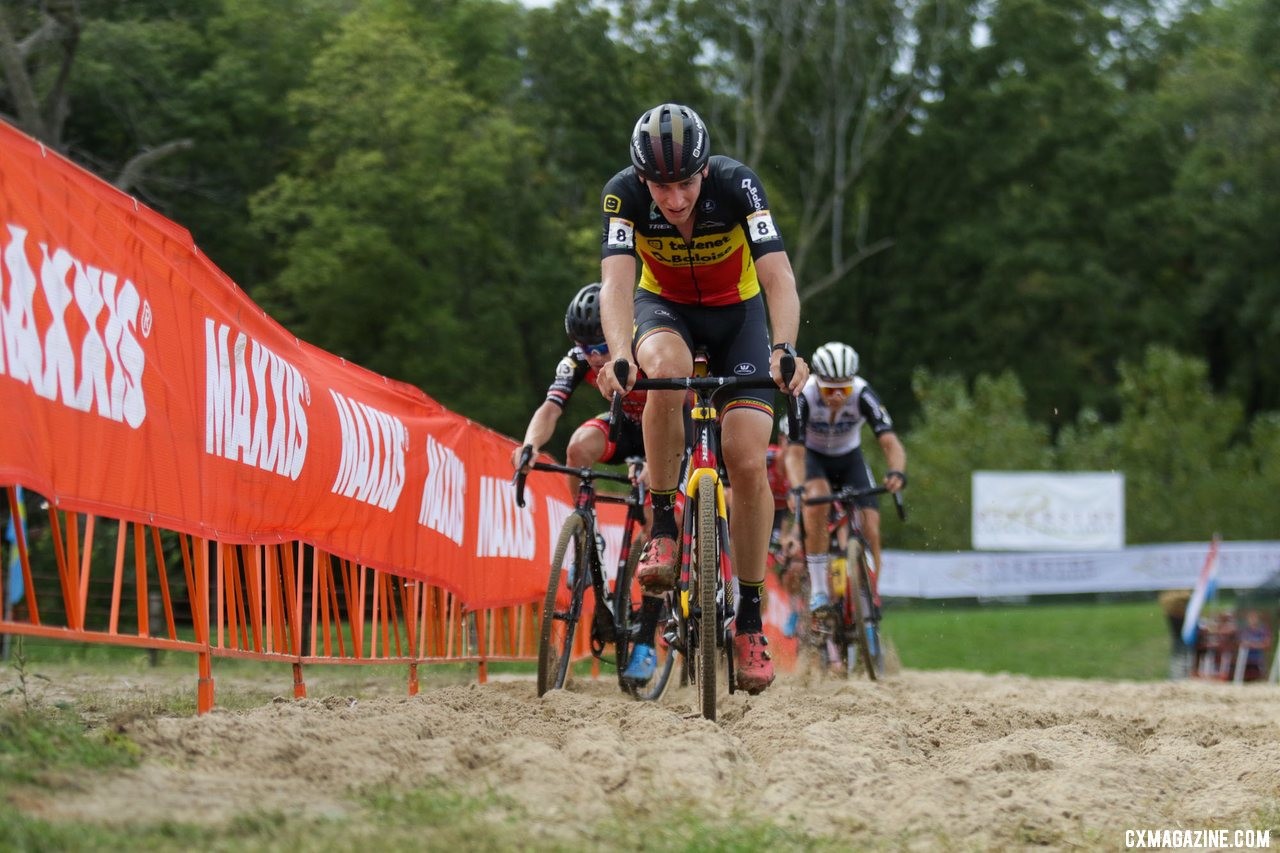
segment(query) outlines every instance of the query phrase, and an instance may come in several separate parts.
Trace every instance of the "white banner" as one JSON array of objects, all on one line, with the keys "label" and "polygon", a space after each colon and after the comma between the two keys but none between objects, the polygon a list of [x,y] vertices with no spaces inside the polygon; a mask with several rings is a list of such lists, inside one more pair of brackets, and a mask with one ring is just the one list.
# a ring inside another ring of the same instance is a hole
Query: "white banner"
[{"label": "white banner", "polygon": [[[950,598],[1105,592],[1144,591],[1193,587],[1208,553],[1210,542],[1138,546],[1115,551],[1013,553],[971,552],[938,553],[903,551],[884,551],[880,587],[881,595],[897,597]],[[1217,580],[1218,588],[1249,589],[1260,586],[1280,574],[1280,542],[1272,541],[1221,542]]]},{"label": "white banner", "polygon": [[1116,472],[1001,472],[977,471],[972,474],[972,544],[976,550],[1116,550],[1124,547],[1124,475]]}]

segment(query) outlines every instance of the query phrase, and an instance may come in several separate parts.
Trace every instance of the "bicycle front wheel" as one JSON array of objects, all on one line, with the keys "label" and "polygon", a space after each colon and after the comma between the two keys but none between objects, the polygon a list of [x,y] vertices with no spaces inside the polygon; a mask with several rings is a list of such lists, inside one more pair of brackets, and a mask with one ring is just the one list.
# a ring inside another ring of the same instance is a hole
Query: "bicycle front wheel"
[{"label": "bicycle front wheel", "polygon": [[[571,662],[573,642],[589,572],[588,561],[587,523],[580,513],[574,512],[564,522],[554,551],[542,613],[539,644],[537,679],[537,694],[540,698],[549,690],[563,688]],[[562,574],[570,575],[570,600],[566,610],[556,609]]]},{"label": "bicycle front wheel", "polygon": [[715,483],[711,477],[705,476],[699,479],[695,521],[696,526],[695,565],[691,574],[696,585],[695,595],[691,597],[698,605],[696,641],[694,653],[696,657],[695,677],[699,700],[699,709],[704,718],[714,721],[716,716],[717,637],[720,629],[716,605],[716,586],[719,575],[717,512]]},{"label": "bicycle front wheel", "polygon": [[858,656],[870,680],[878,680],[884,676],[884,652],[880,635],[878,614],[874,612],[873,599],[867,562],[870,558],[865,543],[853,538],[848,545],[849,592],[852,598],[853,627]]}]

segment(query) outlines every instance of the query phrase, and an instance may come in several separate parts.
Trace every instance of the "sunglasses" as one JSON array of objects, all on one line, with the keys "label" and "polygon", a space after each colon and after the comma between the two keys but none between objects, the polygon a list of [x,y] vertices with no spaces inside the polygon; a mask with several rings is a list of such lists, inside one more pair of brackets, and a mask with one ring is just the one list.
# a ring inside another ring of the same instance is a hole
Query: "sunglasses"
[{"label": "sunglasses", "polygon": [[834,386],[830,387],[826,386],[819,386],[819,391],[824,398],[829,398],[834,396],[838,393],[842,394],[847,397],[851,395],[853,390],[853,384]]},{"label": "sunglasses", "polygon": [[608,344],[603,343],[589,345],[587,344],[577,343],[578,347],[582,350],[585,355],[608,355]]}]

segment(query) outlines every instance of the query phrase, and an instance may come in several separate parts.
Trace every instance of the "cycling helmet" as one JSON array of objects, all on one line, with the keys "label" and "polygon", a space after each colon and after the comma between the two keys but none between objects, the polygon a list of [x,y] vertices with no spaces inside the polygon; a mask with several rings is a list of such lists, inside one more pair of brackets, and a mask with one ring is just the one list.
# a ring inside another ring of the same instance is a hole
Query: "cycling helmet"
[{"label": "cycling helmet", "polygon": [[605,342],[600,313],[600,283],[592,283],[582,287],[569,304],[565,317],[565,328],[568,335],[575,343],[591,345]]},{"label": "cycling helmet", "polygon": [[859,354],[849,345],[838,342],[827,342],[815,351],[811,360],[811,367],[820,382],[848,382],[857,374],[859,365]]},{"label": "cycling helmet", "polygon": [[681,105],[669,103],[657,106],[645,112],[636,123],[630,142],[631,159],[638,173],[646,179],[660,183],[673,183],[686,180],[702,169],[709,159],[709,137],[703,121],[692,109]]}]

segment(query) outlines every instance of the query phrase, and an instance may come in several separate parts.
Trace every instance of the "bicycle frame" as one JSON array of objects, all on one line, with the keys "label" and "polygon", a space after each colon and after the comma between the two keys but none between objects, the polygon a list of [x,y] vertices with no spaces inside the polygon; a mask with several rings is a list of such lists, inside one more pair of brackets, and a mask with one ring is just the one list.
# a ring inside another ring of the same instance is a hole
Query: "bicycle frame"
[{"label": "bicycle frame", "polygon": [[[854,643],[870,679],[875,680],[883,674],[884,662],[879,626],[881,616],[878,577],[880,567],[876,565],[862,529],[862,508],[855,503],[861,497],[889,493],[888,489],[882,486],[859,490],[852,486],[845,486],[831,494],[815,496],[803,500],[803,506],[833,505],[844,517],[826,525],[830,543],[838,543],[839,533],[845,531],[847,539],[843,549],[846,554],[844,588],[839,610],[841,622],[836,626],[837,638],[845,640],[846,669],[851,670]],[[804,513],[802,509],[797,515],[802,547],[805,541]],[[899,517],[906,520],[901,494],[893,493]],[[839,648],[841,644],[829,645],[828,655],[831,648]]]},{"label": "bicycle frame", "polygon": [[[731,626],[736,614],[727,504],[720,469],[720,450],[716,425],[719,417],[713,401],[717,392],[729,389],[778,389],[770,377],[715,377],[705,375],[679,378],[640,378],[634,383],[635,390],[691,390],[697,399],[691,413],[695,434],[688,452],[688,465],[683,491],[686,498],[677,599],[672,609],[677,618],[678,638],[687,666],[691,664],[698,689],[699,709],[705,719],[716,719],[716,662],[719,652],[724,651],[729,693],[735,692]],[[623,360],[614,363],[618,378],[625,384],[631,367]],[[788,397],[791,434],[797,433],[795,399]],[[795,363],[785,357],[782,369],[784,378],[789,382]],[[612,422],[617,423],[622,397],[614,395]]]},{"label": "bicycle frame", "polygon": [[[573,636],[580,621],[587,583],[591,587],[595,604],[590,629],[590,649],[594,657],[604,661],[604,647],[613,642],[620,687],[635,696],[635,688],[620,678],[630,655],[630,575],[627,568],[632,558],[635,531],[644,524],[645,489],[634,476],[540,462],[529,463],[530,452],[523,453],[514,480],[517,505],[524,507],[524,480],[530,470],[562,473],[577,477],[579,484],[574,507],[562,530],[544,604],[539,656],[539,696],[550,687],[561,687],[565,680],[572,655]],[[627,506],[615,588],[611,595],[608,590],[602,558],[596,546],[598,530],[595,508],[597,503],[613,503]],[[558,607],[561,562],[568,559],[567,548],[571,543],[574,548],[573,560],[577,571],[572,580],[567,611]],[[549,671],[549,649],[551,626],[549,620],[563,622],[566,632],[565,647],[556,650],[555,671]],[[595,480],[606,480],[629,484],[632,488],[628,495],[602,494],[596,491]],[[574,531],[574,517],[579,518],[580,534]]]}]

